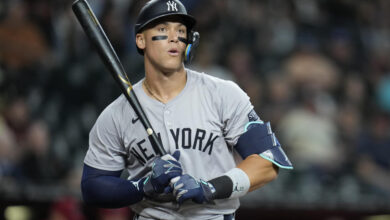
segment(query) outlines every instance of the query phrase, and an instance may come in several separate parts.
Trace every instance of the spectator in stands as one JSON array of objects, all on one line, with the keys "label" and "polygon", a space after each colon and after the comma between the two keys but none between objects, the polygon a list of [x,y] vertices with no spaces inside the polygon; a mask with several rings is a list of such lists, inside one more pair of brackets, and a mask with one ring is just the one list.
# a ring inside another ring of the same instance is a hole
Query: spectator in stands
[{"label": "spectator in stands", "polygon": [[0,60],[7,70],[19,70],[30,67],[38,63],[44,62],[49,50],[47,42],[43,34],[40,30],[28,17],[27,4],[23,1],[8,1],[9,7],[5,18],[0,23]]},{"label": "spectator in stands", "polygon": [[316,175],[328,174],[337,172],[340,167],[345,156],[343,150],[339,146],[337,125],[334,118],[322,113],[320,109],[320,96],[311,90],[304,90],[300,95],[302,97],[298,104],[285,115],[281,119],[278,127],[282,138],[282,142],[286,147],[294,162],[297,171],[310,172]]},{"label": "spectator in stands", "polygon": [[390,196],[390,162],[389,158],[390,152],[390,118],[389,113],[381,112],[374,112],[370,118],[367,127],[369,129],[364,129],[357,143],[357,153],[358,155],[356,159],[357,165],[357,174],[361,179],[372,187],[376,191],[383,195]]},{"label": "spectator in stands", "polygon": [[31,124],[28,130],[26,140],[26,144],[24,150],[24,155],[21,162],[22,167],[24,176],[27,178],[26,180],[32,183],[37,183],[41,184],[44,183],[48,184],[58,182],[62,176],[64,176],[63,170],[63,166],[59,160],[51,153],[50,148],[50,134],[48,130],[47,125],[42,121],[36,121]]},{"label": "spectator in stands", "polygon": [[29,108],[24,97],[18,96],[14,97],[9,97],[6,102],[3,113],[4,119],[11,131],[15,136],[18,146],[23,146],[24,144],[25,138],[30,121],[30,113]]},{"label": "spectator in stands", "polygon": [[11,130],[10,130],[0,114],[0,179],[6,178],[6,177],[10,178],[15,177],[20,175],[18,167],[18,162],[20,154],[20,153],[16,146],[16,142],[15,137]]}]

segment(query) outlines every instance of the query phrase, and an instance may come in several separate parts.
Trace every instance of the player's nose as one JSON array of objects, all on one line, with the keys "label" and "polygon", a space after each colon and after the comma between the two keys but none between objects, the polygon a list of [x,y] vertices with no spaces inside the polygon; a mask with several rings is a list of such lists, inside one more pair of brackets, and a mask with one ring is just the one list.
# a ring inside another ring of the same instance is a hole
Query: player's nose
[{"label": "player's nose", "polygon": [[170,42],[178,42],[179,40],[179,34],[175,31],[169,31],[168,36],[169,43]]}]

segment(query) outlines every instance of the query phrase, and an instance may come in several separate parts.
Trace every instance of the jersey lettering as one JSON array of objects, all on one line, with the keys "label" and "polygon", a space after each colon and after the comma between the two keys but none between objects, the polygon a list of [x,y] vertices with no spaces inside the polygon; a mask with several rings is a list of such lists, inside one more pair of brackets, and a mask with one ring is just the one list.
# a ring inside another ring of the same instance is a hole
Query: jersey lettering
[{"label": "jersey lettering", "polygon": [[179,149],[178,143],[179,135],[179,127],[178,129],[177,127],[176,132],[172,129],[170,129],[170,132],[175,142],[175,148],[178,149]]},{"label": "jersey lettering", "polygon": [[[197,129],[193,132],[191,128],[177,128],[175,129],[170,129],[170,133],[175,143],[175,148],[178,149],[180,148],[188,150],[190,149],[195,150],[197,149],[201,152],[205,152],[210,155],[212,154],[214,142],[216,141],[219,136],[212,133],[207,133],[206,130],[201,129]],[[151,145],[149,139],[147,144],[146,139],[142,139],[136,143],[136,146],[131,148],[130,152],[138,161],[138,162],[144,166],[147,162],[155,157],[155,154]],[[161,136],[159,132],[157,134],[161,142]]]},{"label": "jersey lettering", "polygon": [[191,129],[189,128],[183,128],[182,131],[182,136],[181,134],[182,140],[182,146],[180,146],[184,149],[188,149],[191,148]]},{"label": "jersey lettering", "polygon": [[146,164],[146,160],[139,154],[135,148],[131,148],[130,152],[138,161],[138,162],[144,166]]},{"label": "jersey lettering", "polygon": [[155,155],[152,153],[151,152],[152,149],[147,148],[143,146],[141,146],[145,143],[145,139],[142,139],[142,140],[136,143],[136,147],[131,148],[130,152],[142,165],[145,165],[146,163],[146,161],[148,161],[153,158],[154,158]]},{"label": "jersey lettering", "polygon": [[203,140],[205,140],[207,133],[205,130],[197,128],[195,132],[194,131],[193,133],[191,128],[187,128],[179,129],[181,128],[176,128],[176,130],[170,129],[170,132],[172,137],[175,142],[175,146],[178,150],[180,147],[184,149],[198,149],[199,151],[206,152],[208,149],[208,154],[211,155],[213,148],[214,141],[220,136],[210,133],[209,132],[207,141],[205,145],[203,145]]},{"label": "jersey lettering", "polygon": [[210,135],[207,142],[205,148],[204,146],[203,151],[204,153],[207,149],[208,148],[210,147],[208,155],[209,154],[210,156],[213,148],[213,144],[214,142],[218,137],[218,135],[216,135],[213,139],[213,133],[210,133]]},{"label": "jersey lettering", "polygon": [[206,134],[206,131],[202,129],[197,129],[195,134],[195,138],[193,146],[193,149],[195,149],[198,144],[198,150],[201,150],[202,148],[202,146],[203,140]]},{"label": "jersey lettering", "polygon": [[143,147],[142,145],[145,141],[145,139],[141,140],[141,141],[137,143],[138,148],[140,149],[144,157],[145,158],[147,159],[145,160],[149,160],[154,157],[154,154],[151,154],[147,155],[148,148]]}]

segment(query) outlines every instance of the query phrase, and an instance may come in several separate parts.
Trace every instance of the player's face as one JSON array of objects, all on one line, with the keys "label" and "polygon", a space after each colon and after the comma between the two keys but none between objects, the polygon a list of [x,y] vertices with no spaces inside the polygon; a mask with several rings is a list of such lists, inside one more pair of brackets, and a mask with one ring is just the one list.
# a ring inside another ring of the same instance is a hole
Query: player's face
[{"label": "player's face", "polygon": [[144,49],[145,62],[149,63],[155,66],[159,69],[164,72],[170,72],[177,71],[183,68],[184,50],[185,52],[186,44],[178,39],[185,39],[187,36],[187,31],[186,26],[179,22],[171,21],[164,21],[146,30],[137,36],[137,44],[140,49]]}]

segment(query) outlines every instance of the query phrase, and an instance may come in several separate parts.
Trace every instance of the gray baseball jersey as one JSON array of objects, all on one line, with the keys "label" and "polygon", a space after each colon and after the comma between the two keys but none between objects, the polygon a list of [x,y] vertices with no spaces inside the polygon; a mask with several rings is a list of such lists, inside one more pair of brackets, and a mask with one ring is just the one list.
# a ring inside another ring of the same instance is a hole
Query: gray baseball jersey
[{"label": "gray baseball jersey", "polygon": [[[187,75],[187,82],[180,94],[166,104],[160,102],[146,95],[142,87],[142,80],[133,86],[135,92],[149,120],[167,152],[172,154],[176,149],[181,152],[180,160],[184,172],[201,179],[209,180],[219,176],[236,166],[234,146],[242,133],[246,124],[250,121],[259,120],[252,106],[246,93],[241,90],[235,83],[213,77],[209,75],[186,69]],[[89,148],[84,161],[87,165],[100,169],[114,171],[127,169],[131,179],[141,178],[150,170],[149,166],[156,155],[147,137],[146,132],[137,116],[123,95],[121,95],[103,111],[97,120],[90,133]],[[233,213],[239,206],[239,199],[233,199],[216,200],[214,204],[196,204],[189,201],[179,206],[172,202],[161,203],[145,199],[140,202],[131,206],[134,211],[145,217],[164,219],[213,219],[219,215]]]}]

